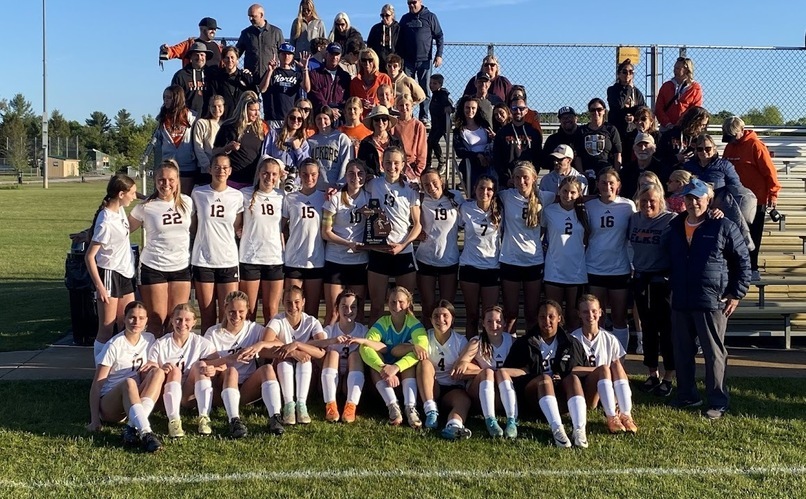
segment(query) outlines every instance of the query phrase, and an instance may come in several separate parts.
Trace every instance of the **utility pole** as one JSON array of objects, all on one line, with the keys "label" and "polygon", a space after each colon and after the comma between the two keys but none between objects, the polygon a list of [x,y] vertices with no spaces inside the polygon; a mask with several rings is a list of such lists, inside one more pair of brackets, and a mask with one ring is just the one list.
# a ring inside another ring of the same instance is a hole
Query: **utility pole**
[{"label": "utility pole", "polygon": [[47,102],[47,88],[46,51],[46,0],[42,0],[42,39],[43,45],[42,49],[43,59],[43,99],[42,122],[43,176],[43,188],[47,190],[49,186],[48,161],[49,152],[48,147],[48,125]]}]

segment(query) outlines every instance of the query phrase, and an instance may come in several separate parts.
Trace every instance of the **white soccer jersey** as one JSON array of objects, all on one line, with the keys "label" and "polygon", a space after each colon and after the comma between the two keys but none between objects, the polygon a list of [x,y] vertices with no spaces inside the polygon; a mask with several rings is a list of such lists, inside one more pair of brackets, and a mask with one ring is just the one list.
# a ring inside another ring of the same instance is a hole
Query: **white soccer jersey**
[{"label": "white soccer jersey", "polygon": [[604,329],[600,329],[598,334],[590,341],[584,336],[581,327],[572,333],[572,336],[581,342],[584,348],[589,367],[598,367],[604,365],[608,365],[617,360],[623,357],[626,353],[623,347],[616,337]]},{"label": "white soccer jersey", "polygon": [[324,330],[318,319],[303,312],[300,324],[294,329],[286,318],[286,314],[283,312],[275,316],[266,326],[277,334],[277,338],[284,344],[289,344],[295,341],[306,343],[320,333],[324,334]]},{"label": "white soccer jersey", "polygon": [[[420,205],[419,194],[405,183],[402,187],[399,182],[390,183],[383,177],[375,177],[367,183],[366,189],[372,199],[378,199],[391,224],[391,231],[386,240],[390,243],[399,243],[403,241],[408,233],[411,222],[411,208]],[[410,243],[401,253],[410,253],[414,250]]]},{"label": "white soccer jersey", "polygon": [[[239,351],[255,344],[263,339],[264,333],[264,327],[259,324],[246,320],[239,332],[233,334],[222,328],[220,324],[210,327],[203,336],[213,344],[215,350],[221,358]],[[243,383],[257,369],[257,362],[251,362],[245,363],[236,363],[234,366],[238,372],[239,376],[239,384]]]},{"label": "white soccer jersey", "polygon": [[216,349],[210,340],[198,334],[191,333],[183,346],[178,345],[173,339],[173,333],[170,333],[157,340],[150,348],[148,352],[148,362],[154,362],[160,367],[168,363],[176,365],[180,370],[182,374],[182,383],[186,380],[189,369],[193,364],[199,360],[204,359],[215,353]]},{"label": "white soccer jersey", "polygon": [[577,217],[574,209],[566,210],[558,203],[546,206],[541,217],[541,224],[546,230],[546,235],[548,242],[548,248],[545,259],[545,265],[544,280],[561,284],[583,284],[587,282],[587,269],[585,261],[584,229]]},{"label": "white soccer jersey", "polygon": [[139,204],[132,209],[130,216],[142,223],[142,227],[145,232],[145,243],[139,262],[153,269],[165,272],[173,272],[185,269],[190,265],[190,231],[193,204],[190,196],[182,194],[181,198],[185,209],[178,209],[173,200],[167,201],[156,198]]},{"label": "white soccer jersey", "polygon": [[428,347],[429,359],[433,365],[435,370],[435,377],[438,384],[443,386],[462,385],[465,383],[461,380],[455,380],[451,378],[451,371],[467,345],[467,341],[466,337],[452,330],[448,339],[444,344],[440,344],[435,337],[435,333],[433,329],[429,329],[427,333],[428,335]]},{"label": "white soccer jersey", "polygon": [[528,200],[519,193],[517,189],[511,188],[500,192],[499,197],[503,206],[503,224],[501,250],[499,261],[510,265],[525,266],[539,265],[544,263],[544,258],[540,236],[541,228],[540,223],[533,227],[528,227],[526,221],[528,206]]},{"label": "white soccer jersey", "polygon": [[446,267],[458,264],[460,254],[458,245],[459,207],[464,201],[462,195],[457,191],[450,191],[454,195],[453,202],[445,195],[436,200],[425,194],[421,206],[421,215],[422,229],[426,236],[424,241],[420,242],[416,252],[416,259],[424,264],[441,267]]},{"label": "white soccer jersey", "polygon": [[513,339],[511,335],[505,332],[502,335],[502,343],[497,347],[493,346],[492,357],[488,359],[481,354],[481,344],[479,344],[479,349],[474,359],[477,365],[483,369],[492,369],[496,371],[502,367],[508,355],[512,345]]},{"label": "white soccer jersey", "polygon": [[493,269],[499,267],[500,238],[499,227],[491,223],[489,214],[481,209],[473,199],[462,204],[460,208],[460,224],[464,229],[464,247],[460,257],[460,265],[467,265],[482,269]]},{"label": "white soccer jersey", "polygon": [[287,241],[284,262],[286,266],[294,268],[320,268],[324,266],[324,257],[325,253],[324,242],[321,236],[321,229],[322,209],[325,199],[325,193],[317,190],[308,196],[299,191],[288,194],[283,205],[283,218],[288,219],[289,236]]},{"label": "white soccer jersey", "polygon": [[537,340],[539,345],[542,359],[542,368],[545,374],[551,376],[554,374],[552,368],[552,362],[556,355],[557,351],[558,341],[556,335],[550,343],[546,343],[540,336],[537,336]]},{"label": "white soccer jersey", "polygon": [[617,196],[611,203],[604,203],[598,198],[590,200],[586,204],[591,231],[589,243],[586,253],[587,273],[595,275],[620,275],[629,274],[631,270],[629,256],[627,252],[629,224],[632,214],[636,212],[635,204],[631,200]]},{"label": "white soccer jersey", "polygon": [[[328,351],[339,351],[339,370],[342,372],[346,371],[348,364],[348,359],[349,355],[357,350],[359,345],[355,344],[351,345],[343,344],[334,344],[327,347]],[[324,327],[324,331],[328,339],[333,339],[344,334],[337,323]],[[368,330],[367,326],[359,323],[355,323],[354,330],[348,335],[354,338],[365,338]]]},{"label": "white soccer jersey", "polygon": [[238,266],[239,255],[235,237],[234,225],[238,214],[243,211],[243,197],[240,191],[227,186],[223,191],[214,191],[210,185],[195,187],[191,195],[193,202],[193,211],[196,216],[197,229],[192,251],[191,262],[194,266],[213,268],[226,268]]},{"label": "white soccer jersey", "polygon": [[239,262],[255,265],[283,265],[283,245],[282,224],[284,195],[281,190],[275,189],[270,192],[255,191],[255,187],[247,187],[241,190],[243,197],[243,229],[239,249]]},{"label": "white soccer jersey", "polygon": [[[324,203],[323,210],[333,214],[331,231],[336,235],[348,241],[359,243],[363,242],[365,231],[365,217],[357,210],[367,205],[369,201],[369,194],[362,188],[355,199],[348,197],[348,204],[344,203],[342,198],[344,194],[340,191],[333,194]],[[354,252],[348,247],[340,244],[328,243],[325,249],[325,260],[334,263],[348,265],[364,264],[368,262],[368,252],[363,250]]]},{"label": "white soccer jersey", "polygon": [[129,226],[125,211],[122,207],[118,212],[105,208],[99,212],[93,232],[92,241],[101,244],[95,258],[97,266],[104,269],[115,271],[127,278],[132,278],[135,272],[133,255],[129,238]]},{"label": "white soccer jersey", "polygon": [[100,391],[100,396],[106,395],[119,383],[128,378],[136,377],[140,368],[147,362],[148,351],[155,340],[153,334],[145,332],[141,334],[137,343],[133,346],[125,336],[125,332],[121,332],[109,340],[99,356],[100,360],[97,365],[109,366],[110,370],[106,380]]}]

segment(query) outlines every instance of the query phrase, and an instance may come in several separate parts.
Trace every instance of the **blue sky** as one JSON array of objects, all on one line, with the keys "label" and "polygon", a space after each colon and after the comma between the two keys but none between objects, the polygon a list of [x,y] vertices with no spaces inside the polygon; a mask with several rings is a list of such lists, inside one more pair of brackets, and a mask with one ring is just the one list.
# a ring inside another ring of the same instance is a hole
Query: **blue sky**
[{"label": "blue sky", "polygon": [[[784,0],[715,2],[680,0],[661,2],[609,2],[580,0],[573,2],[526,0],[444,0],[424,3],[439,16],[448,41],[479,42],[726,45],[761,46],[804,46],[806,3],[801,0]],[[214,16],[223,27],[218,36],[235,37],[248,25],[246,13],[249,3],[197,0],[192,2],[91,0],[48,0],[48,110],[58,109],[69,119],[84,120],[95,109],[112,116],[121,108],[127,108],[135,117],[158,112],[161,92],[179,66],[179,61],[169,62],[161,73],[156,62],[160,43],[174,43],[198,33],[197,23],[203,16]],[[12,55],[0,80],[0,99],[22,92],[40,113],[42,108],[42,2],[35,0],[3,0],[4,37]],[[382,2],[317,0],[316,7],[329,30],[336,13],[345,7],[353,24],[365,35],[377,20]],[[296,0],[266,3],[267,19],[287,34],[298,7]],[[446,64],[446,71],[461,71],[463,81],[449,86],[456,93],[477,68],[474,56],[474,64]],[[398,18],[407,10],[403,1],[395,3]],[[806,74],[806,66],[796,70]]]}]

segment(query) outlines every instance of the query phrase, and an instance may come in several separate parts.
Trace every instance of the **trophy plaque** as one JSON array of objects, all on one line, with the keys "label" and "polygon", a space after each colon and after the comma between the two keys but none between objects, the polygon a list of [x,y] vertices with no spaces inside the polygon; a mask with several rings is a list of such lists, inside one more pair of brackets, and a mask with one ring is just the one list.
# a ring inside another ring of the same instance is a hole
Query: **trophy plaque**
[{"label": "trophy plaque", "polygon": [[363,242],[367,249],[383,250],[388,248],[387,236],[391,233],[391,223],[381,207],[378,199],[372,198],[366,206],[358,210],[364,217],[365,230]]}]

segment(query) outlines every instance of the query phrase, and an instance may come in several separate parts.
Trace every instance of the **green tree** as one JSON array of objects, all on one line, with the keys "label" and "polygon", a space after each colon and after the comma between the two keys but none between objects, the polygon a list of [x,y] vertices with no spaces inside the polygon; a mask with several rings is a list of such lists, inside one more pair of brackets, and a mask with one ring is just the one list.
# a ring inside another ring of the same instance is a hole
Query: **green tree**
[{"label": "green tree", "polygon": [[759,126],[780,126],[784,124],[783,116],[777,106],[769,105],[762,109],[752,108],[746,113],[741,116],[745,124]]},{"label": "green tree", "polygon": [[18,93],[9,100],[4,99],[0,100],[0,117],[2,121],[0,125],[0,138],[4,139],[0,146],[7,162],[19,171],[29,166],[29,158],[33,157],[33,151],[29,149],[29,137],[33,136],[36,129],[36,119],[31,104],[25,98],[23,94]]}]

